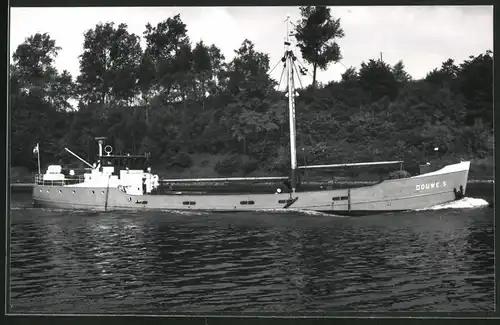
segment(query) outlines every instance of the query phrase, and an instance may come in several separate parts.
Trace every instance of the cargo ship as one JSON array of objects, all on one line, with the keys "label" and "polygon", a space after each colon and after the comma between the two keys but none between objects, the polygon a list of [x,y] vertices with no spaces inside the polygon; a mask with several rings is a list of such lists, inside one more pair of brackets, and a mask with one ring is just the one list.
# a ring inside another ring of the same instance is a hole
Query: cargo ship
[{"label": "cargo ship", "polygon": [[[290,134],[290,155],[291,161],[289,177],[253,177],[174,179],[162,180],[148,168],[149,155],[114,155],[111,145],[105,145],[106,138],[96,138],[98,145],[98,156],[94,164],[90,164],[67,148],[66,150],[89,167],[86,173],[79,175],[64,173],[61,165],[51,165],[44,174],[39,173],[35,177],[35,184],[33,188],[33,202],[35,206],[52,208],[107,211],[114,210],[185,210],[230,212],[231,211],[262,211],[290,209],[299,210],[308,210],[347,215],[355,215],[421,209],[463,198],[465,194],[470,166],[470,161],[461,161],[433,171],[423,172],[418,175],[384,180],[374,185],[336,189],[328,188],[307,188],[301,185],[298,175],[301,170],[310,169],[327,169],[396,164],[402,165],[403,161],[394,161],[347,163],[324,165],[298,166],[296,154],[295,101],[294,75],[298,73],[293,62],[297,59],[291,48],[287,23],[287,37],[285,43],[286,50],[282,59],[287,75],[287,88]],[[281,182],[287,186],[278,187],[270,185],[258,191],[228,190],[177,190],[175,184],[239,183],[272,182]]]}]

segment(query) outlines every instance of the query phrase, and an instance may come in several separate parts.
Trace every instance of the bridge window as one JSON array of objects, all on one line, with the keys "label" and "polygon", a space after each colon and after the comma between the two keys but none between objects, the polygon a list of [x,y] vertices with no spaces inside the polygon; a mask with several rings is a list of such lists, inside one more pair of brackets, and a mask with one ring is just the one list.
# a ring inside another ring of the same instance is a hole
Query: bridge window
[{"label": "bridge window", "polygon": [[185,201],[181,204],[186,205],[194,205],[197,203],[194,201]]},{"label": "bridge window", "polygon": [[253,201],[240,201],[240,204],[243,205],[252,205],[256,203]]},{"label": "bridge window", "polygon": [[333,197],[332,199],[333,201],[348,200],[348,196],[342,196],[338,197]]},{"label": "bridge window", "polygon": [[288,203],[288,200],[279,200],[278,203],[280,204],[284,204]]}]

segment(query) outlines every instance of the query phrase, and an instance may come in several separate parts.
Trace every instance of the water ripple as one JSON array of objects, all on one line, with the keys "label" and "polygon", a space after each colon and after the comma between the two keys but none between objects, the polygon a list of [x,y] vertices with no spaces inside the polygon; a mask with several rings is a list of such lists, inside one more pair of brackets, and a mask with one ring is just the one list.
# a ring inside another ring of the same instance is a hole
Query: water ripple
[{"label": "water ripple", "polygon": [[10,295],[12,312],[85,313],[134,312],[153,313],[196,312],[220,312],[373,311],[484,311],[493,309],[494,284],[493,267],[493,210],[487,208],[430,210],[356,218],[339,218],[321,214],[286,213],[188,214],[176,212],[138,213],[91,213],[19,208],[11,212],[11,262]]}]

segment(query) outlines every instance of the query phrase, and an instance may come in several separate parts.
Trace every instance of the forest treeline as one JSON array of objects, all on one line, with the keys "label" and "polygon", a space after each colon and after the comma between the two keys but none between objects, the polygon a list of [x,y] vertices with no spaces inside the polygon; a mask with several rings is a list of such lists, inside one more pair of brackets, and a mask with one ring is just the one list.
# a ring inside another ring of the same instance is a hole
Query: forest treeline
[{"label": "forest treeline", "polygon": [[[177,14],[155,25],[147,24],[142,36],[146,45],[141,49],[139,36],[129,32],[126,24],[102,23],[84,33],[83,51],[80,56],[80,74],[72,77],[68,71],[56,71],[54,60],[61,49],[48,33],[30,35],[14,52],[10,67],[11,140],[11,165],[36,169],[36,159],[32,152],[34,145],[40,143],[42,161],[46,164],[60,161],[71,163],[76,160],[65,152],[65,146],[92,162],[97,151],[94,137],[107,136],[116,153],[150,153],[156,169],[190,168],[195,154],[223,154],[215,169],[222,175],[246,175],[258,170],[286,173],[289,167],[289,145],[287,99],[284,95],[284,79],[278,90],[277,81],[268,76],[272,64],[268,54],[259,52],[250,39],[244,40],[231,61],[227,61],[216,44],[192,43],[187,34],[188,27]],[[425,160],[438,158],[442,161],[471,158],[478,164],[492,163],[493,143],[492,52],[472,53],[469,59],[459,63],[449,58],[421,80],[415,80],[405,70],[404,62],[400,61],[393,66],[379,59],[373,59],[346,70],[340,80],[322,84],[315,82],[316,71],[342,59],[341,50],[336,41],[344,36],[340,19],[333,19],[326,7],[301,7],[302,18],[296,25],[297,56],[311,67],[314,81],[311,86],[299,90],[296,104],[297,124],[297,151],[299,164],[312,164],[402,159],[413,166]]]}]

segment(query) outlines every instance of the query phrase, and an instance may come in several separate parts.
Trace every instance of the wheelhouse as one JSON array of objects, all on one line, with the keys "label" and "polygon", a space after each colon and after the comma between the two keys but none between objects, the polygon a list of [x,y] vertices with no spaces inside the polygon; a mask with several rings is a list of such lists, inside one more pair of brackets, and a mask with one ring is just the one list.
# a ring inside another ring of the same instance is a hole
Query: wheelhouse
[{"label": "wheelhouse", "polygon": [[146,170],[149,166],[149,155],[105,155],[99,157],[100,165],[100,171],[102,171],[103,167],[114,167],[114,171],[113,174],[119,175],[121,170]]}]

